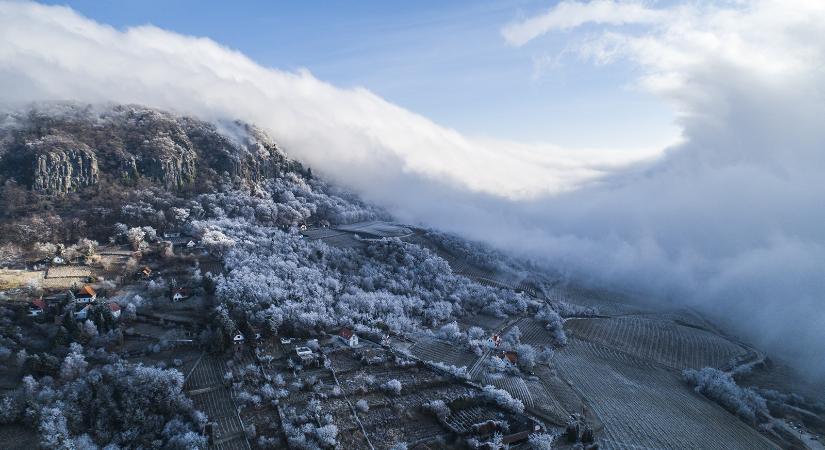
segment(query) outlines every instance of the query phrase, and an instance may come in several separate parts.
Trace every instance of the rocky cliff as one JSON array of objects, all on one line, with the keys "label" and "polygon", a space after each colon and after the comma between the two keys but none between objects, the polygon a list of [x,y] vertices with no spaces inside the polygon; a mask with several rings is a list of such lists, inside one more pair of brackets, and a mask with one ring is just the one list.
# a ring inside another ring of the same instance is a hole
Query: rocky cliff
[{"label": "rocky cliff", "polygon": [[29,168],[25,167],[21,170],[33,170],[30,176],[31,182],[31,187],[38,192],[52,194],[63,194],[98,183],[99,172],[97,158],[93,150],[85,144],[64,136],[49,135],[26,143],[26,150],[32,154],[33,162]]},{"label": "rocky cliff", "polygon": [[214,124],[138,106],[117,106],[101,108],[71,104],[37,106],[29,110],[6,113],[0,120],[0,181],[12,180],[42,194],[60,196],[102,183],[130,184],[143,179],[171,190],[178,190],[195,186],[199,181],[214,182],[222,176],[239,183],[249,183],[276,176],[286,170],[302,170],[299,164],[289,161],[273,141],[259,130],[249,125],[237,122]]}]

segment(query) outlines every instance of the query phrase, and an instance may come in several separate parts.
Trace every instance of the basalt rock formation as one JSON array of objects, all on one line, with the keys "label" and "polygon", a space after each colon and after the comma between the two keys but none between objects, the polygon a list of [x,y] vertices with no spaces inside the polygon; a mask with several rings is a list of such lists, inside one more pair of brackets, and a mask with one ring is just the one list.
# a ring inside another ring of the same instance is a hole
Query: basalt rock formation
[{"label": "basalt rock formation", "polygon": [[226,175],[239,183],[254,182],[277,176],[287,170],[303,170],[298,163],[289,160],[272,140],[253,126],[238,122],[215,124],[139,106],[114,106],[105,108],[70,104],[50,104],[0,115],[0,182],[12,180],[41,194],[60,196],[104,183],[130,184],[142,179],[170,190],[193,188],[199,181],[208,182]]}]

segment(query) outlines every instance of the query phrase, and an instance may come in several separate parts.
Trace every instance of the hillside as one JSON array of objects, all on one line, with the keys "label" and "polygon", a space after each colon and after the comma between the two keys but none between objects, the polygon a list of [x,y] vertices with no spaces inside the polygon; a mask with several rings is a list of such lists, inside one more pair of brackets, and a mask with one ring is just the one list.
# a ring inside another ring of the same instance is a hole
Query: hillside
[{"label": "hillside", "polygon": [[693,310],[654,307],[624,295],[587,288],[552,274],[541,266],[439,231],[394,222],[388,214],[315,176],[254,125],[232,122],[214,124],[138,106],[93,106],[54,103],[4,114],[0,128],[0,270],[0,448],[10,448],[13,442],[39,442],[43,448],[95,448],[113,445],[123,448],[500,448],[508,443],[519,448],[814,448],[813,434],[824,430],[823,406],[790,391],[791,382],[771,376],[778,369],[762,352],[722,332]]}]

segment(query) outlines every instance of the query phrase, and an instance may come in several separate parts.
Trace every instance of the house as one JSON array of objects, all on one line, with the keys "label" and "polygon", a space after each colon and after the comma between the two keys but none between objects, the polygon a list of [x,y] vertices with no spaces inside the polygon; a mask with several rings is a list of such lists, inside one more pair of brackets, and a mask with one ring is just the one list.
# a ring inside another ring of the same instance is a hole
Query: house
[{"label": "house", "polygon": [[287,345],[292,344],[293,340],[293,338],[283,337],[280,338],[280,343],[283,345]]},{"label": "house", "polygon": [[38,317],[44,315],[46,308],[46,304],[42,297],[31,301],[29,307],[29,317]]},{"label": "house", "polygon": [[148,266],[144,266],[141,271],[142,276],[147,279],[151,276],[152,271]]},{"label": "house", "polygon": [[487,341],[489,345],[493,346],[494,347],[499,347],[501,343],[501,337],[497,334],[493,334]]},{"label": "house", "polygon": [[163,235],[164,238],[177,238],[181,237],[181,233],[179,232],[165,232]]},{"label": "house", "polygon": [[301,231],[305,231],[307,230],[307,226],[305,222],[304,224],[303,222],[299,224],[299,230]]},{"label": "house", "polygon": [[75,298],[77,302],[83,304],[87,304],[92,302],[96,300],[97,294],[93,288],[89,285],[85,285],[75,293]]},{"label": "house", "polygon": [[55,264],[64,264],[65,262],[64,258],[63,258],[60,256],[56,256],[52,259],[52,263]]},{"label": "house", "polygon": [[506,361],[515,366],[518,362],[518,355],[516,352],[510,351],[504,351],[497,355],[497,357]]},{"label": "house", "polygon": [[236,330],[232,335],[232,339],[234,344],[238,344],[239,345],[244,343],[245,339],[244,335],[238,330]]},{"label": "house", "polygon": [[75,320],[81,321],[85,321],[88,317],[92,309],[92,305],[86,304],[88,305],[83,306],[78,310],[74,313],[74,316]]},{"label": "house", "polygon": [[110,311],[115,319],[119,319],[119,318],[121,314],[121,308],[118,303],[113,302],[109,302],[108,305]]},{"label": "house", "polygon": [[175,288],[174,290],[173,288],[172,300],[173,302],[180,301],[184,300],[190,297],[190,293],[187,289],[181,288]]},{"label": "house", "polygon": [[297,360],[295,361],[303,366],[318,365],[319,359],[315,353],[308,347],[302,346],[295,349]]},{"label": "house", "polygon": [[341,338],[348,346],[352,347],[356,347],[359,345],[359,341],[358,337],[351,329],[347,328],[342,328],[339,334]]}]

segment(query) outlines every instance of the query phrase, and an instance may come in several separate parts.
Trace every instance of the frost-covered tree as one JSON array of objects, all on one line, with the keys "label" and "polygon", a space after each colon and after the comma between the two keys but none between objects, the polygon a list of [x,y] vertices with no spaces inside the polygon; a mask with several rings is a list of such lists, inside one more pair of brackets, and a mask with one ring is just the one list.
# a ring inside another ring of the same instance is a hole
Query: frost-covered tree
[{"label": "frost-covered tree", "polygon": [[396,395],[400,394],[402,389],[402,385],[400,381],[396,379],[392,379],[381,385],[382,389],[389,393]]},{"label": "frost-covered tree", "polygon": [[769,413],[766,400],[753,389],[738,386],[732,376],[720,370],[710,367],[706,367],[700,370],[688,369],[682,372],[686,381],[694,386],[695,391],[715,401],[733,413],[753,423],[757,422],[769,417]]},{"label": "frost-covered tree", "polygon": [[524,412],[524,405],[522,401],[514,398],[506,391],[502,389],[499,389],[491,385],[485,385],[482,390],[482,397],[505,409],[519,414]]},{"label": "frost-covered tree", "polygon": [[126,236],[127,240],[134,250],[140,250],[145,244],[144,238],[146,237],[146,232],[139,227],[134,227],[127,230]]},{"label": "frost-covered tree", "polygon": [[72,343],[70,352],[64,359],[61,365],[60,374],[61,379],[65,382],[71,381],[86,374],[86,371],[88,364],[83,353],[82,347],[76,343]]},{"label": "frost-covered tree", "polygon": [[529,445],[532,450],[552,450],[554,447],[554,442],[555,438],[553,435],[545,433],[534,433],[529,436],[528,441]]}]

